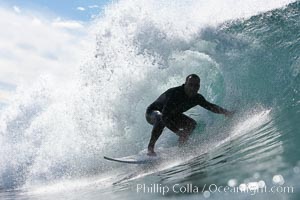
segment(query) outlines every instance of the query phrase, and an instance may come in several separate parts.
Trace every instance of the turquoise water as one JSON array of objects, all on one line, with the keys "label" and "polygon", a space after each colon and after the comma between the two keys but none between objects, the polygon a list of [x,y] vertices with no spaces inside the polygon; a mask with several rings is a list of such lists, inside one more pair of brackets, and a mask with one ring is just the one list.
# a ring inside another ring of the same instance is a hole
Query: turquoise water
[{"label": "turquoise water", "polygon": [[[120,1],[107,8],[106,12],[95,21],[94,30],[96,35],[95,50],[80,68],[78,78],[72,87],[54,86],[50,79],[42,79],[37,82],[35,87],[19,93],[13,102],[2,110],[1,117],[0,151],[1,155],[0,166],[0,199],[161,199],[297,199],[300,195],[299,123],[300,109],[300,96],[299,92],[300,78],[300,5],[299,1],[283,6],[285,2],[275,2],[249,7],[248,2],[230,6],[218,1],[207,2],[193,1],[154,4],[153,2]],[[209,100],[229,109],[236,110],[236,115],[230,120],[197,107],[186,113],[198,121],[198,126],[186,147],[181,148],[177,147],[177,136],[166,129],[156,145],[161,161],[148,165],[126,165],[103,160],[104,155],[115,157],[144,153],[150,136],[151,128],[144,119],[145,108],[162,92],[168,88],[182,84],[188,73],[198,73],[201,78],[201,93]]]}]

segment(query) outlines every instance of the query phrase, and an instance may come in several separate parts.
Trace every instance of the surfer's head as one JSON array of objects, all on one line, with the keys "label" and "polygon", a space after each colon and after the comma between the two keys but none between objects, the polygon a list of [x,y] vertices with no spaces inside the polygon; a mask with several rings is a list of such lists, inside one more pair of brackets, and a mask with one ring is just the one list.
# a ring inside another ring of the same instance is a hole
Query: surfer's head
[{"label": "surfer's head", "polygon": [[200,77],[198,75],[194,74],[191,74],[187,76],[186,79],[184,86],[184,90],[187,95],[187,96],[191,97],[195,96],[198,92],[200,88]]}]

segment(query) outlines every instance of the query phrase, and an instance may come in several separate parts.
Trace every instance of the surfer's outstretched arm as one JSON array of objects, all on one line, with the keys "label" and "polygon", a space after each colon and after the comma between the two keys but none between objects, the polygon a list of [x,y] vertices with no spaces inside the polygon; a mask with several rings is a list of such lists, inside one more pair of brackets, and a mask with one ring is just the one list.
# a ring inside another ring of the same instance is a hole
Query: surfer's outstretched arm
[{"label": "surfer's outstretched arm", "polygon": [[228,117],[231,117],[234,113],[234,111],[230,111],[219,106],[215,104],[209,102],[201,95],[199,99],[199,101],[198,105],[199,105],[206,109],[218,114],[223,114]]}]

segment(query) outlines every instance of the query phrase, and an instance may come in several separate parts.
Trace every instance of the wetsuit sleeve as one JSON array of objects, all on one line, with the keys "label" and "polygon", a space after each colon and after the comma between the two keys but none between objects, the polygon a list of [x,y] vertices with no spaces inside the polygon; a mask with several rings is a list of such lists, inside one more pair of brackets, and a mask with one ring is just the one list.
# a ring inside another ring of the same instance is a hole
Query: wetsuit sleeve
[{"label": "wetsuit sleeve", "polygon": [[209,102],[201,95],[199,95],[198,104],[200,106],[215,113],[221,114],[225,114],[229,112],[229,111],[215,104]]}]

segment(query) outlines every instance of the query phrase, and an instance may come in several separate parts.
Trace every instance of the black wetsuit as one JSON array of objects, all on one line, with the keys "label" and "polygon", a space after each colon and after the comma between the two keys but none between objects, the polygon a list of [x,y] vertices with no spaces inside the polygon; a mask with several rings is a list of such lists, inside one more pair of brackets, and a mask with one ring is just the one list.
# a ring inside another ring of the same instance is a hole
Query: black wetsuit
[{"label": "black wetsuit", "polygon": [[175,133],[180,136],[178,141],[184,141],[186,136],[192,132],[196,127],[196,121],[182,113],[197,105],[202,107],[215,113],[225,114],[230,112],[229,111],[207,101],[205,99],[200,93],[192,97],[187,96],[184,90],[184,84],[177,87],[171,88],[166,91],[161,95],[147,108],[146,115],[146,119],[149,123],[153,125],[151,136],[148,146],[148,151],[154,152],[154,146],[157,140],[160,136],[164,128],[167,127]]},{"label": "black wetsuit", "polygon": [[195,97],[189,97],[185,94],[184,89],[184,83],[183,85],[169,89],[161,95],[147,108],[146,115],[150,115],[154,111],[160,111],[162,114],[162,119],[166,126],[171,130],[175,132],[180,128],[178,127],[175,119],[179,116],[184,112],[197,105],[202,107],[215,113],[224,113],[228,112],[228,111],[218,106],[207,101],[202,95],[198,93]]}]

